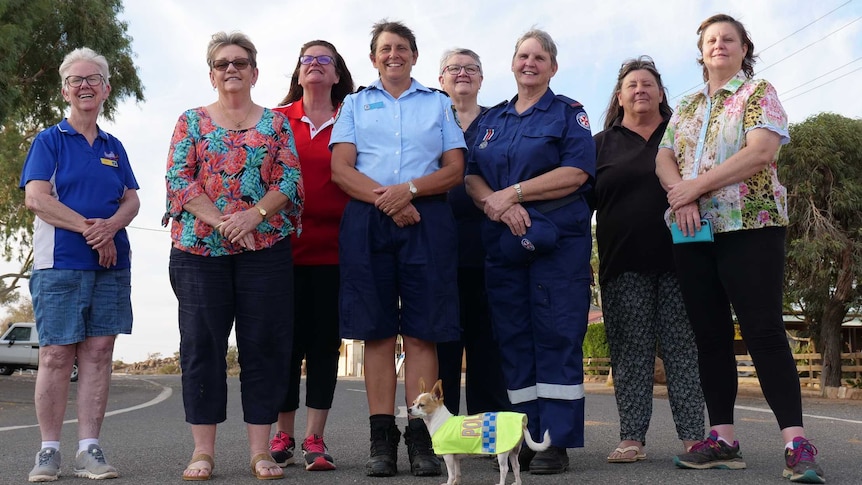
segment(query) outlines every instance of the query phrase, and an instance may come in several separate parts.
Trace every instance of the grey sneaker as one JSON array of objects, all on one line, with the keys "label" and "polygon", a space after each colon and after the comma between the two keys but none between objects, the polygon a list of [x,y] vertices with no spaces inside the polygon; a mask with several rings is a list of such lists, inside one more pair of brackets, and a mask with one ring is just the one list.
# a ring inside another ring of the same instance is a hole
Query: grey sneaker
[{"label": "grey sneaker", "polygon": [[35,465],[29,473],[29,482],[39,482],[56,481],[60,475],[61,455],[60,451],[53,448],[43,448],[37,454],[35,460]]},{"label": "grey sneaker", "polygon": [[76,477],[95,479],[102,479],[117,478],[119,475],[116,469],[106,462],[102,449],[97,444],[91,444],[86,451],[79,452],[76,457],[74,472]]}]

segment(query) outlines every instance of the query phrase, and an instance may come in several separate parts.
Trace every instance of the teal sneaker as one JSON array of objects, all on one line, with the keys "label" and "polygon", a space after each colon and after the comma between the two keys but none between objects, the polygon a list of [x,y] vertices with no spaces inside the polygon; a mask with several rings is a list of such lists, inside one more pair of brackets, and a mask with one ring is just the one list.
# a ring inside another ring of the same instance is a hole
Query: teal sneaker
[{"label": "teal sneaker", "polygon": [[712,468],[723,469],[745,469],[747,465],[743,460],[740,450],[738,441],[735,441],[732,446],[720,440],[716,432],[712,430],[708,437],[704,440],[692,446],[689,452],[674,457],[674,462],[679,468],[700,469],[708,469]]},{"label": "teal sneaker", "polygon": [[815,461],[815,456],[819,452],[816,448],[810,441],[803,437],[797,437],[792,440],[793,449],[785,448],[785,455],[786,466],[782,474],[784,478],[788,478],[792,482],[821,484],[825,483],[824,473],[821,468]]}]

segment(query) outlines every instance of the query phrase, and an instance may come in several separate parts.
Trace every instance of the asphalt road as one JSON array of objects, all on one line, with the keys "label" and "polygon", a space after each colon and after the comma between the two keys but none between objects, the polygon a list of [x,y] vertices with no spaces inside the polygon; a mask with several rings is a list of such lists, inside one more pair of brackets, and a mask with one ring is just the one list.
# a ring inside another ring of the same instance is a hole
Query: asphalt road
[{"label": "asphalt road", "polygon": [[[709,470],[701,471],[675,469],[671,459],[680,449],[663,389],[658,387],[646,451],[649,459],[633,464],[608,464],[604,459],[618,442],[617,414],[612,390],[601,384],[588,384],[587,397],[586,448],[569,451],[571,465],[567,474],[548,476],[523,475],[524,484],[565,484],[574,483],[619,484],[634,483],[701,484],[724,483],[732,484],[789,483],[780,476],[783,465],[781,441],[777,425],[758,391],[744,390],[737,403],[738,436],[749,469],[738,471]],[[180,475],[194,446],[183,417],[180,381],[178,376],[136,376],[114,375],[110,400],[101,438],[108,460],[119,469],[122,477],[109,483],[159,484],[181,482]],[[445,477],[411,477],[404,446],[399,450],[399,475],[391,478],[370,478],[363,473],[368,451],[368,425],[364,383],[360,380],[341,378],[325,438],[338,468],[330,472],[308,472],[296,464],[286,469],[286,481],[273,483],[320,484],[438,485]],[[862,484],[862,401],[831,401],[807,396],[805,400],[806,427],[819,451],[829,484]],[[0,376],[0,484],[25,483],[40,441],[32,400],[35,375]],[[249,471],[246,436],[240,409],[238,379],[231,378],[228,421],[219,426],[214,484],[259,483]],[[469,458],[462,461],[464,485],[496,483],[497,477],[488,458]],[[85,480],[71,477],[71,467],[77,440],[74,422],[65,424],[62,438],[63,470],[60,483]],[[74,383],[66,419],[74,419],[74,393],[77,387]],[[298,412],[297,429],[304,429],[304,412]],[[406,419],[403,414],[397,421],[403,426]]]}]

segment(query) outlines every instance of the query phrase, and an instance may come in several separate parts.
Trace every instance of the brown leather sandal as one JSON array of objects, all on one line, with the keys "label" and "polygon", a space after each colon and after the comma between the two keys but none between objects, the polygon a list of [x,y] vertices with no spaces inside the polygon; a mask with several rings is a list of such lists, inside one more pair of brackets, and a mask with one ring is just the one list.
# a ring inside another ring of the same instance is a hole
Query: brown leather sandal
[{"label": "brown leather sandal", "polygon": [[[259,480],[267,480],[284,479],[284,473],[280,466],[275,462],[270,453],[260,453],[251,458],[251,470],[254,476]],[[256,465],[263,461],[269,462],[273,465],[265,468],[272,470],[278,470],[279,473],[274,475],[263,475],[257,470]]]},{"label": "brown leather sandal", "polygon": [[[209,480],[212,476],[212,472],[214,468],[214,460],[210,455],[201,453],[193,456],[183,473],[182,479],[186,481],[202,481]],[[209,472],[204,475],[198,475],[190,476],[185,473],[192,471],[202,471],[203,469]],[[209,468],[198,466],[193,467],[192,465],[198,462],[205,462],[209,464]]]}]

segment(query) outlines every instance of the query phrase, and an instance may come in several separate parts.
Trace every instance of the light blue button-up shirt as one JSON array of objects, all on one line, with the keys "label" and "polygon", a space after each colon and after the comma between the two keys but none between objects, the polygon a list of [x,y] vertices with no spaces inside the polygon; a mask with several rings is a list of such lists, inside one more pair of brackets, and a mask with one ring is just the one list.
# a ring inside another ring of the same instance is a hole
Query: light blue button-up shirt
[{"label": "light blue button-up shirt", "polygon": [[362,91],[346,96],[330,137],[330,149],[336,143],[351,143],[356,146],[357,156],[355,167],[358,171],[384,186],[393,185],[406,182],[434,172],[440,168],[442,154],[446,151],[466,147],[463,134],[456,121],[452,101],[444,94],[427,88],[412,79],[411,86],[396,99],[386,91],[379,79]]}]

